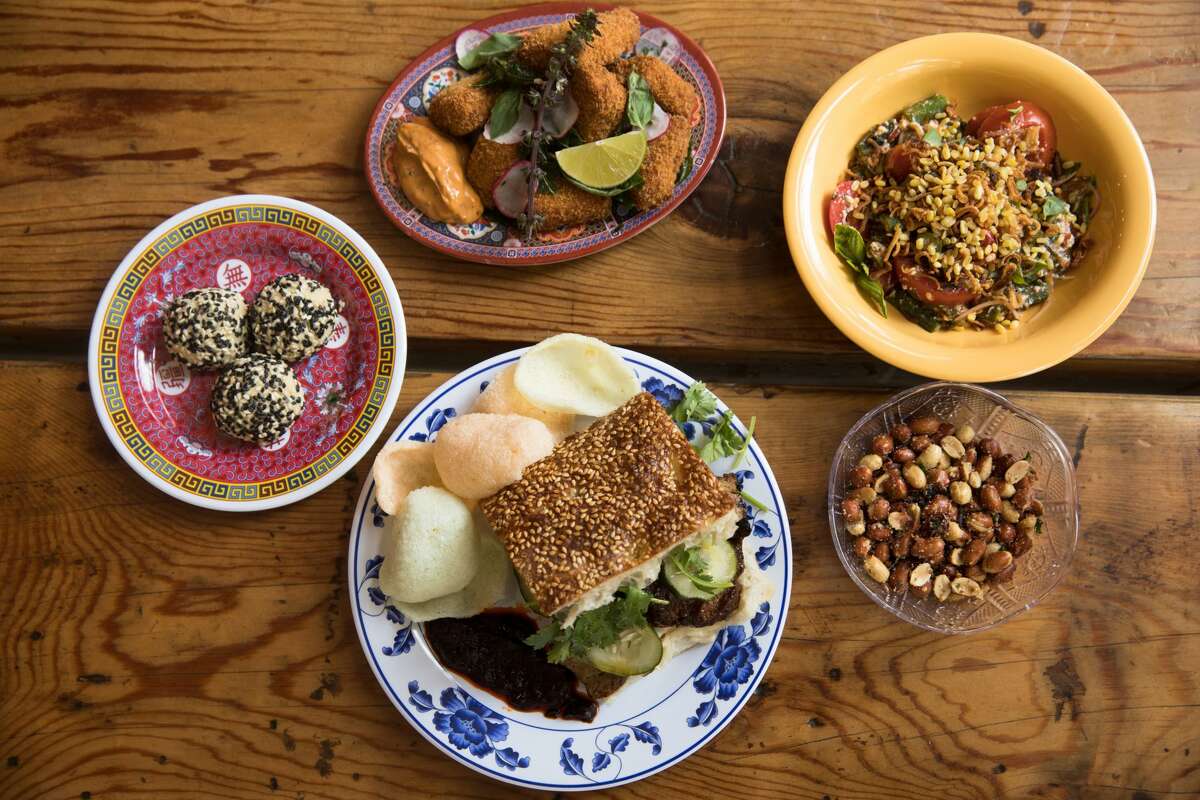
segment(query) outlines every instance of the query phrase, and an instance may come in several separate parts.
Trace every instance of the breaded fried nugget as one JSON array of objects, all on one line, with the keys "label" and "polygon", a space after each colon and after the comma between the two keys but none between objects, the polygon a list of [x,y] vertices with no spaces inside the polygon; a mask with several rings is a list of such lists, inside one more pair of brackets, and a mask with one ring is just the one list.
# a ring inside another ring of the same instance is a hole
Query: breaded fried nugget
[{"label": "breaded fried nugget", "polygon": [[562,226],[583,224],[608,217],[611,212],[611,199],[586,192],[565,181],[559,181],[555,193],[539,192],[536,197],[535,212],[543,217],[541,230],[551,230]]},{"label": "breaded fried nugget", "polygon": [[643,210],[656,206],[670,197],[674,189],[678,172],[688,150],[691,133],[689,117],[676,114],[671,116],[669,127],[663,134],[648,143],[646,156],[641,167],[643,184],[631,193],[632,200],[638,209]]},{"label": "breaded fried nugget", "polygon": [[680,114],[690,118],[698,102],[698,98],[693,87],[667,64],[654,56],[639,55],[619,61],[611,67],[620,77],[623,83],[627,82],[630,70],[635,70],[645,79],[656,102],[666,111],[671,114]]},{"label": "breaded fried nugget", "polygon": [[579,109],[579,113],[574,129],[585,143],[611,136],[623,117],[626,109],[626,90],[620,79],[606,68],[595,65],[587,65],[576,70],[571,79],[570,87],[572,95]]},{"label": "breaded fried nugget", "polygon": [[[622,8],[598,14],[598,25],[596,34],[581,54],[579,61],[580,65],[589,63],[602,66],[612,63],[622,54],[632,49],[640,37],[641,29],[637,14],[630,10]],[[518,60],[533,70],[544,70],[548,63],[552,47],[566,39],[572,20],[539,27],[526,34],[517,54]]]},{"label": "breaded fried nugget", "polygon": [[478,193],[486,207],[493,208],[492,189],[501,176],[516,162],[521,159],[521,144],[501,144],[479,137],[468,159],[466,174],[468,180]]},{"label": "breaded fried nugget", "polygon": [[429,103],[429,117],[438,128],[453,136],[462,136],[482,128],[488,119],[499,90],[494,87],[481,87],[477,85],[486,77],[487,73],[482,71],[467,76],[442,90]]}]

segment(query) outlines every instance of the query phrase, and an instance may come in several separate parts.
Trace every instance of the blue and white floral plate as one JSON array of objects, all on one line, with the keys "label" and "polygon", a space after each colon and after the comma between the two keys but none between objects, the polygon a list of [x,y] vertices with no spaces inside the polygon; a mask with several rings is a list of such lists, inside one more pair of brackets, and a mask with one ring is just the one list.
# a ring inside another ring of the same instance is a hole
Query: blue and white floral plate
[{"label": "blue and white floral plate", "polygon": [[[725,627],[710,646],[695,646],[648,676],[632,679],[615,695],[602,702],[593,723],[558,720],[509,708],[504,701],[444,670],[430,652],[419,624],[413,624],[389,604],[378,587],[384,520],[375,503],[374,482],[369,480],[360,498],[351,528],[348,571],[356,627],[368,660],[380,684],[398,710],[419,733],[454,760],[501,781],[544,790],[571,791],[608,787],[640,780],[683,760],[713,738],[742,709],[766,671],[784,628],[792,575],[790,536],[781,492],[757,443],[753,443],[736,473],[742,489],[769,510],[749,509],[757,560],[773,586],[773,593],[747,624]],[[432,440],[448,419],[469,412],[486,384],[525,351],[518,350],[494,357],[457,375],[420,403],[391,435],[391,440]],[[673,405],[693,379],[668,365],[633,351],[618,349],[646,389],[666,405]],[[718,473],[728,471],[729,459],[713,466]],[[704,434],[699,424],[687,433],[694,438]],[[735,428],[742,434],[746,428],[735,418]]]}]

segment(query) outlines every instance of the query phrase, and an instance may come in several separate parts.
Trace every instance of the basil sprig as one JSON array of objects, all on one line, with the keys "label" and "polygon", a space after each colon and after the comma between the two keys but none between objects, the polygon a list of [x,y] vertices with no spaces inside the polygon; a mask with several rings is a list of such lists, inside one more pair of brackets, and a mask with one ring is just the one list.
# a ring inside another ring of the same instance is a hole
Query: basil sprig
[{"label": "basil sprig", "polygon": [[521,91],[514,89],[508,89],[500,94],[493,104],[489,120],[490,135],[493,139],[507,133],[515,124],[519,116],[522,95]]},{"label": "basil sprig", "polygon": [[948,99],[940,94],[936,94],[913,104],[905,109],[904,114],[909,120],[922,124],[932,119],[938,114],[946,110],[949,105]]},{"label": "basil sprig", "polygon": [[1045,200],[1042,207],[1042,214],[1044,218],[1048,220],[1068,211],[1070,207],[1066,201],[1054,195],[1048,195]]},{"label": "basil sprig", "polygon": [[887,306],[882,286],[879,281],[872,277],[866,263],[866,245],[859,231],[851,226],[839,223],[835,226],[834,237],[835,252],[851,269],[854,275],[856,284],[861,292],[877,306],[882,316],[887,317]]},{"label": "basil sprig", "polygon": [[647,82],[636,70],[630,72],[627,81],[627,100],[626,117],[632,129],[645,129],[651,122],[653,114],[654,99]]},{"label": "basil sprig", "polygon": [[521,37],[504,33],[494,33],[474,48],[466,53],[459,61],[460,66],[465,70],[470,71],[477,69],[492,59],[513,52],[518,49],[522,41]]}]

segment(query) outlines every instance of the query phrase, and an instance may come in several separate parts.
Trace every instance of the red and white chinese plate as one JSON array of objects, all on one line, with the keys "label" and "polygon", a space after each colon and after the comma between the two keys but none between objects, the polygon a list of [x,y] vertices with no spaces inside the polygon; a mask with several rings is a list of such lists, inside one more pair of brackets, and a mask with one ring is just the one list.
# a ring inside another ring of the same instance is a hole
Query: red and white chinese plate
[{"label": "red and white chinese plate", "polygon": [[428,103],[436,93],[465,75],[457,66],[455,42],[466,31],[477,31],[479,36],[499,32],[512,33],[566,20],[587,9],[608,10],[612,5],[580,3],[556,3],[522,8],[472,23],[438,42],[405,67],[379,101],[368,125],[364,155],[366,176],[375,199],[389,219],[406,234],[429,247],[468,261],[492,264],[541,265],[574,259],[609,248],[629,239],[669,215],[699,185],[715,161],[724,136],[726,109],[722,84],[715,68],[700,46],[676,28],[649,14],[638,12],[643,34],[634,49],[638,53],[655,53],[694,87],[700,101],[692,120],[692,165],[689,175],[677,184],[670,198],[651,210],[638,211],[617,201],[613,215],[602,221],[544,232],[534,244],[524,244],[511,220],[489,210],[480,221],[467,225],[442,224],[425,216],[406,199],[390,169],[398,125],[417,116],[427,116]]},{"label": "red and white chinese plate", "polygon": [[[369,450],[387,422],[399,395],[406,357],[405,323],[399,297],[385,266],[367,242],[341,220],[309,204],[277,196],[243,195],[211,200],[178,213],[150,232],[121,262],[103,294],[93,322],[88,353],[90,389],[101,423],[120,455],[142,477],[169,495],[201,507],[250,512],[288,504],[314,493],[335,480]],[[322,351],[293,365],[306,396],[306,407],[287,435],[262,447],[231,438],[216,430],[208,403],[217,372],[191,370],[166,350],[161,335],[162,312],[172,300],[190,289],[214,286],[240,291],[249,303],[269,280],[291,271],[306,274],[326,284],[343,305],[338,327]]]}]

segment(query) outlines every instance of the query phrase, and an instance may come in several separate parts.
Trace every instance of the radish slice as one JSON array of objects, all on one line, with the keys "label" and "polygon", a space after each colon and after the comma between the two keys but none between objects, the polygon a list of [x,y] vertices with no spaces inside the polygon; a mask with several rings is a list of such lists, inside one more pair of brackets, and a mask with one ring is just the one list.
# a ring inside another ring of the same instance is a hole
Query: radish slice
[{"label": "radish slice", "polygon": [[648,141],[653,140],[665,133],[671,123],[670,115],[655,102],[653,109],[652,118],[645,130]]},{"label": "radish slice", "polygon": [[527,104],[522,102],[518,115],[518,119],[511,128],[499,137],[495,137],[491,134],[490,119],[483,129],[483,137],[496,143],[509,145],[520,143],[525,135],[532,130],[534,122],[534,114],[532,108]]},{"label": "radish slice", "polygon": [[528,198],[528,189],[529,173],[532,163],[526,159],[515,163],[497,180],[492,190],[492,198],[497,210],[506,216],[515,219],[525,211]]},{"label": "radish slice", "polygon": [[466,29],[460,33],[455,42],[455,50],[457,59],[461,62],[468,52],[472,50],[488,38],[490,34],[478,29]]},{"label": "radish slice", "polygon": [[546,111],[543,120],[543,129],[550,137],[559,138],[567,133],[572,128],[576,121],[579,113],[579,108],[570,93],[565,93],[561,101]]}]

